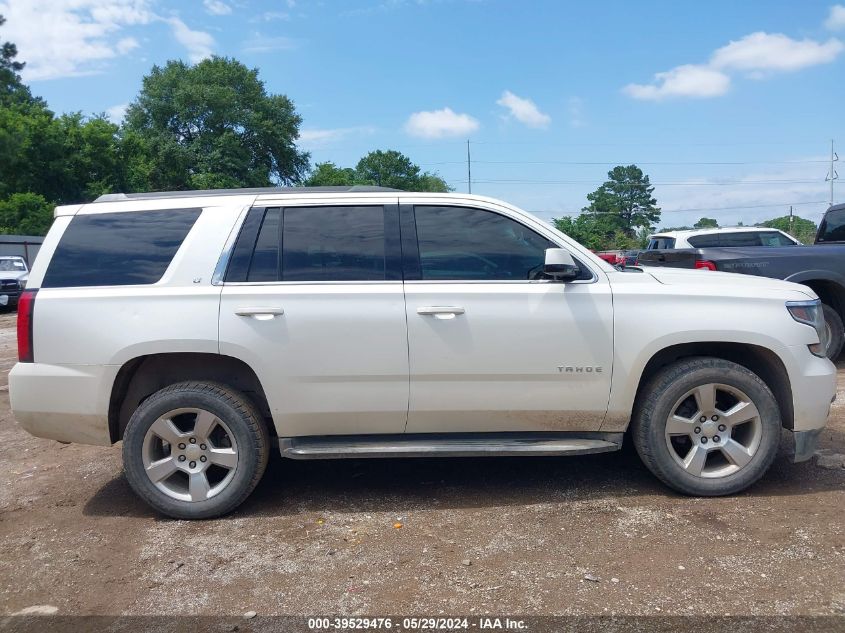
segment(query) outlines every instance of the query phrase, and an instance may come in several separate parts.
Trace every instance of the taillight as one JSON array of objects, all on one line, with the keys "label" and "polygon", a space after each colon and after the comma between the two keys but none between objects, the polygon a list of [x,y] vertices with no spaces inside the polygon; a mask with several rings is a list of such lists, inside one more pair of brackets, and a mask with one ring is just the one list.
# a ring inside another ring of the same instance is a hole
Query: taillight
[{"label": "taillight", "polygon": [[694,268],[698,269],[716,271],[716,265],[712,261],[706,260],[699,260],[695,262]]},{"label": "taillight", "polygon": [[34,303],[37,289],[23,291],[18,300],[17,337],[18,347],[18,356],[19,362],[26,363],[30,363],[34,362],[33,342],[33,315]]}]

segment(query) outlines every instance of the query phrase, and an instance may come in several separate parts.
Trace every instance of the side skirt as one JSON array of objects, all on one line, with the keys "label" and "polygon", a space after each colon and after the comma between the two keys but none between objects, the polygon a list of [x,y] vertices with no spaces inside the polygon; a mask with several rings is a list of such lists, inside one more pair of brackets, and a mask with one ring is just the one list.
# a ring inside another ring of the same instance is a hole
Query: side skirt
[{"label": "side skirt", "polygon": [[340,436],[310,436],[279,439],[280,452],[283,457],[293,459],[390,458],[397,457],[541,456],[592,454],[620,450],[624,433],[597,433],[511,433],[372,435]]}]

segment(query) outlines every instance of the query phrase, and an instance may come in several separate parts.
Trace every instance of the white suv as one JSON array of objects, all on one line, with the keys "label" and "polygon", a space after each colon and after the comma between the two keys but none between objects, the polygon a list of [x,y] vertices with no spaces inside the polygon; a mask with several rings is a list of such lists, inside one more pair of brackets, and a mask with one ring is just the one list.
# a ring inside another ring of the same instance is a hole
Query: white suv
[{"label": "white suv", "polygon": [[671,231],[665,231],[649,236],[649,241],[646,250],[680,249],[720,247],[745,247],[760,246],[777,247],[801,245],[801,242],[784,232],[777,229],[756,227],[724,227],[718,228]]},{"label": "white suv", "polygon": [[835,368],[824,356],[824,323],[817,297],[807,287],[771,279],[673,269],[617,270],[547,224],[505,203],[476,196],[410,193],[359,187],[329,190],[278,189],[107,195],[90,204],[59,207],[19,305],[19,361],[10,374],[11,404],[16,417],[31,434],[60,441],[107,445],[122,440],[126,477],[136,492],[158,510],[173,517],[206,518],[232,511],[250,494],[262,475],[272,446],[289,458],[503,455],[570,455],[616,450],[627,430],[647,467],[670,487],[691,495],[721,495],[739,492],[762,476],[775,457],[782,427],[792,432],[796,460],[809,458],[835,392]]}]

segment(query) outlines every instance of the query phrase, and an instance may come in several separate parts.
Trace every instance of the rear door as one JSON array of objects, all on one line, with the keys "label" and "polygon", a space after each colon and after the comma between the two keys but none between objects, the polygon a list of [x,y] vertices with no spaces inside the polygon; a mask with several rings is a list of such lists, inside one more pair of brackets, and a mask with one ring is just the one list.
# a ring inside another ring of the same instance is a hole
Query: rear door
[{"label": "rear door", "polygon": [[220,306],[220,352],[242,359],[255,369],[263,386],[280,436],[392,433],[404,432],[408,402],[408,367],[407,336],[401,275],[397,204],[331,205],[254,208],[249,212],[237,240],[226,275]]},{"label": "rear door", "polygon": [[559,246],[535,229],[494,210],[467,206],[401,205],[410,363],[410,405],[407,429],[409,433],[452,432],[598,431],[605,416],[610,388],[613,342],[613,308],[609,284],[603,274],[583,265],[580,280],[556,284],[542,278],[545,249]]}]

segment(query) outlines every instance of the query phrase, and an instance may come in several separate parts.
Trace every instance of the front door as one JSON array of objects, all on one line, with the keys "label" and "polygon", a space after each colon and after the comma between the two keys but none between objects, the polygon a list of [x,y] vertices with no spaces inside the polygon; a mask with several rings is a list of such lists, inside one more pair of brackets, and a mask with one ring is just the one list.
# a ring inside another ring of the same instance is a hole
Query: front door
[{"label": "front door", "polygon": [[[498,212],[477,208],[445,206],[402,206],[403,245],[405,249],[406,282],[405,286],[409,341],[410,397],[407,433],[453,432],[598,431],[607,409],[611,378],[613,337],[611,290],[603,274],[583,266],[579,280],[566,283],[551,282],[542,275],[545,249],[559,246],[525,224]],[[415,231],[417,240],[408,238]]]},{"label": "front door", "polygon": [[405,429],[408,401],[408,370],[407,335],[398,243],[398,211],[396,205],[300,206],[250,210],[235,247],[222,293],[219,319],[221,353],[242,359],[255,370],[265,391],[279,436],[400,433]]}]

